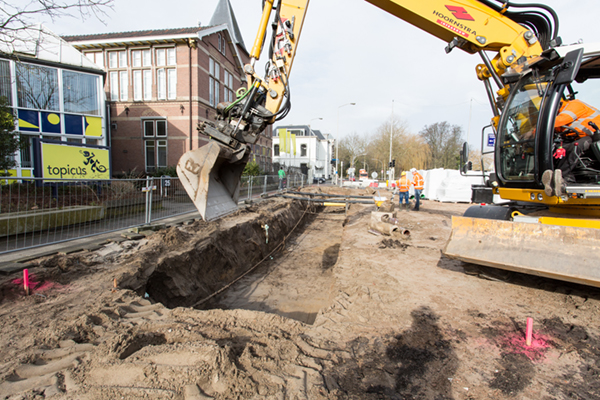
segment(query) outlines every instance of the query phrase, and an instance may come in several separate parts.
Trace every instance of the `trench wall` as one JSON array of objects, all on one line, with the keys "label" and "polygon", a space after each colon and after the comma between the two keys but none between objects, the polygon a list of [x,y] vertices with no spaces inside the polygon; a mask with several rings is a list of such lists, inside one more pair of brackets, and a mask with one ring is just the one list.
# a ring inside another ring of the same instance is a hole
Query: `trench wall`
[{"label": "trench wall", "polygon": [[[147,293],[153,300],[158,301],[170,308],[182,306],[188,307],[209,296],[241,275],[276,248],[304,214],[307,202],[293,201],[274,201],[272,206],[262,207],[257,211],[244,211],[220,220],[207,232],[182,238],[179,245],[163,247],[158,246],[154,253],[150,251],[132,264],[135,271],[120,278],[120,286],[131,288],[141,294]],[[163,235],[166,238],[175,235],[178,228],[174,227]],[[269,225],[268,233],[269,239],[267,244],[264,226]]]}]

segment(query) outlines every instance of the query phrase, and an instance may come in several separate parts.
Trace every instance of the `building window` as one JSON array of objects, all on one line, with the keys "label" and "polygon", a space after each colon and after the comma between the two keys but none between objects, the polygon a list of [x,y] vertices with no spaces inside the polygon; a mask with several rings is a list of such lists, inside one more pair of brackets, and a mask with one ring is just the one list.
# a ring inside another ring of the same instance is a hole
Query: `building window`
[{"label": "building window", "polygon": [[[133,91],[134,101],[151,100],[152,90],[152,73],[150,69],[146,69],[142,70],[134,70],[132,74],[133,76]],[[133,68],[149,67],[151,63],[151,50],[134,50],[131,52],[132,66]]]},{"label": "building window", "polygon": [[144,136],[144,143],[146,163],[146,171],[153,171],[157,169],[167,167],[167,123],[166,119],[158,119],[156,120],[143,120]]},{"label": "building window", "polygon": [[15,63],[16,69],[18,103],[19,107],[58,111],[59,109],[58,76],[58,69],[34,65],[19,62]]},{"label": "building window", "polygon": [[142,51],[140,50],[134,50],[131,52],[132,66],[133,67],[141,67],[142,65]]},{"label": "building window", "polygon": [[63,84],[63,92],[64,112],[83,114],[100,115],[100,105],[98,93],[98,85],[99,77],[94,75],[86,74],[72,71],[62,70]]},{"label": "building window", "polygon": [[103,52],[87,52],[89,53],[85,53],[85,56],[93,62],[98,65],[104,68],[104,57]]},{"label": "building window", "polygon": [[126,71],[120,71],[119,74],[120,96],[120,100],[123,101],[127,101],[128,99],[128,72]]},{"label": "building window", "polygon": [[5,98],[7,102],[7,105],[12,106],[11,85],[10,66],[10,62],[6,60],[0,60],[0,98]]},{"label": "building window", "polygon": [[118,81],[118,72],[110,72],[109,77],[110,75],[110,92],[111,100],[113,101],[117,101],[119,100]]},{"label": "building window", "polygon": [[305,144],[301,144],[300,149],[300,156],[302,157],[306,157],[307,155],[307,145]]},{"label": "building window", "polygon": [[176,65],[176,55],[175,48],[161,48],[156,50],[156,66],[169,66]]},{"label": "building window", "polygon": [[175,69],[166,69],[162,68],[157,70],[157,94],[159,100],[163,100],[167,99],[172,100],[176,99],[177,77]]},{"label": "building window", "polygon": [[118,52],[119,56],[119,67],[122,68],[126,68],[128,64],[127,63],[127,52],[125,51],[120,51]]},{"label": "building window", "polygon": [[108,52],[109,60],[109,68],[126,68],[127,66],[127,53],[124,49],[123,51],[112,51]]},{"label": "building window", "polygon": [[209,58],[209,102],[211,106],[215,106],[220,102],[219,98],[220,86],[219,82],[220,76],[220,65],[211,58]]},{"label": "building window", "polygon": [[152,92],[152,75],[151,70],[144,70],[143,73],[143,99],[146,100],[151,100]]},{"label": "building window", "polygon": [[218,41],[218,46],[219,52],[223,54],[224,55],[226,55],[226,41],[225,39],[221,33],[219,33],[217,37]]},{"label": "building window", "polygon": [[118,68],[118,53],[113,51],[108,53],[109,57],[109,68]]},{"label": "building window", "polygon": [[224,101],[232,102],[234,101],[233,82],[233,75],[226,70],[224,70]]},{"label": "building window", "polygon": [[147,67],[151,66],[151,52],[148,48],[148,50],[143,50],[142,53],[142,61],[143,67]]},{"label": "building window", "polygon": [[142,71],[140,70],[134,70],[133,73],[133,100],[136,101],[141,101],[142,99],[142,86],[143,88],[142,80]]},{"label": "building window", "polygon": [[167,69],[168,92],[167,95],[168,99],[172,100],[176,99],[177,78],[176,69]]},{"label": "building window", "polygon": [[274,156],[278,156],[280,155],[279,146],[277,143],[275,146],[274,144]]}]

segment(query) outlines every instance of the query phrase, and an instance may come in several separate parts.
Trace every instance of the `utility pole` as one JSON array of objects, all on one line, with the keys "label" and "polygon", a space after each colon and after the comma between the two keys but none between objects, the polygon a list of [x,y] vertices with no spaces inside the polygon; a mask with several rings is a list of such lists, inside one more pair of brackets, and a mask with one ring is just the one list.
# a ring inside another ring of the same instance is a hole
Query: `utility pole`
[{"label": "utility pole", "polygon": [[[357,103],[348,103],[342,105],[338,107],[337,118],[337,123],[336,144],[336,169],[338,178],[341,178],[341,172],[338,168],[339,158],[339,112],[340,108],[345,106],[350,105],[354,106]],[[341,179],[339,179],[339,186],[342,186]],[[343,164],[342,167],[343,169]]]},{"label": "utility pole", "polygon": [[395,173],[395,168],[391,168],[392,158],[392,148],[393,142],[394,120],[394,100],[392,100],[392,116],[391,120],[390,137],[390,142],[389,165],[390,174],[389,175],[389,181],[393,181],[395,177],[394,171]]}]

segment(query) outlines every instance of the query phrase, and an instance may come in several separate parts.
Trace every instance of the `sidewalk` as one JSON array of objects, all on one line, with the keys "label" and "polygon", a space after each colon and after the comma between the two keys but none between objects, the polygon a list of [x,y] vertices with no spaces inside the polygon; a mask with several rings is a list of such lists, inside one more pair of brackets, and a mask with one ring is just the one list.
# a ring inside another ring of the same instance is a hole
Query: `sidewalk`
[{"label": "sidewalk", "polygon": [[[29,262],[38,258],[49,256],[56,254],[69,254],[84,251],[94,251],[102,247],[111,242],[119,242],[131,239],[136,236],[140,238],[146,235],[133,233],[131,228],[115,231],[79,239],[75,239],[64,242],[46,245],[33,248],[29,248],[0,255],[0,274],[8,274],[22,270],[31,266]],[[190,221],[202,219],[198,211],[194,211],[186,214],[160,220],[149,226],[163,226],[168,227]]]}]

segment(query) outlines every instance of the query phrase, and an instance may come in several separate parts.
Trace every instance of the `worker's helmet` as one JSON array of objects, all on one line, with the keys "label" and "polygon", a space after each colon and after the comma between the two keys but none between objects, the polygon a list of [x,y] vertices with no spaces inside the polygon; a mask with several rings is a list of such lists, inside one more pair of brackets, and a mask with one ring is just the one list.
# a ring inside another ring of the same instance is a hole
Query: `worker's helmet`
[{"label": "worker's helmet", "polygon": [[411,173],[415,173],[417,171],[416,168],[411,168],[410,171]]},{"label": "worker's helmet", "polygon": [[406,171],[403,171],[401,174],[401,176],[406,176],[407,172],[406,174]]}]

